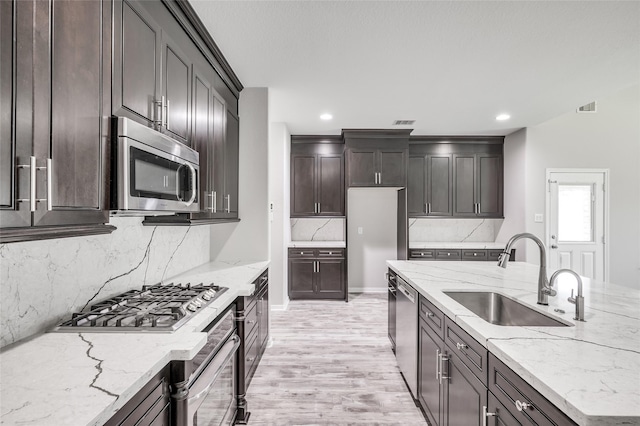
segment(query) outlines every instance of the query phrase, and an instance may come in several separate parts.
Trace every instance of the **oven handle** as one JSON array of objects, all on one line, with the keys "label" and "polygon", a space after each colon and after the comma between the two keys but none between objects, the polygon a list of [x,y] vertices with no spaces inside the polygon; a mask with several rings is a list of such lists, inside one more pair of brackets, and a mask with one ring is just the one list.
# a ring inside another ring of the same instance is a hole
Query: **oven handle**
[{"label": "oven handle", "polygon": [[212,360],[189,390],[189,395],[194,394],[187,399],[189,418],[196,412],[211,389],[218,376],[227,365],[231,361],[240,345],[240,339],[237,335],[233,335],[214,357]]}]

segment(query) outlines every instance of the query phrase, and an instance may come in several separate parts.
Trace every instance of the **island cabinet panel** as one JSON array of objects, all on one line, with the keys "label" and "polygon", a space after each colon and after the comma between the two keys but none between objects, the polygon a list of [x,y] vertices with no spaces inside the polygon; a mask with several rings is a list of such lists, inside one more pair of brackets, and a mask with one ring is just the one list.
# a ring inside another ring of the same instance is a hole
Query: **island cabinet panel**
[{"label": "island cabinet panel", "polygon": [[318,249],[313,247],[303,249],[289,249],[289,299],[337,299],[346,300],[346,265],[345,250],[341,248]]},{"label": "island cabinet panel", "polygon": [[410,142],[410,158],[408,188],[409,217],[466,217],[470,218],[485,217],[501,218],[503,214],[503,137],[415,137]]},{"label": "island cabinet panel", "polygon": [[110,63],[111,51],[111,2],[78,2],[64,0],[46,1],[2,1],[2,35],[1,43],[2,65],[0,80],[2,92],[2,137],[0,143],[2,183],[0,189],[0,241],[7,242],[103,233],[113,231],[113,227],[103,225],[108,221],[109,190],[108,186],[111,95]]},{"label": "island cabinet panel", "polygon": [[575,423],[512,370],[491,354],[489,358],[489,390],[512,416],[503,416],[507,418],[512,417],[521,425],[560,426],[575,426]]},{"label": "island cabinet panel", "polygon": [[482,426],[483,407],[487,406],[487,388],[472,372],[461,360],[455,353],[449,352],[443,360],[443,364],[441,374],[445,382],[444,391],[444,400],[446,401],[444,408],[443,425],[452,426],[462,425],[477,426]]},{"label": "island cabinet panel", "polygon": [[440,376],[441,356],[444,352],[444,343],[439,335],[431,329],[422,316],[419,322],[419,361],[418,372],[419,376],[418,385],[418,399],[429,421],[432,426],[439,426],[443,424],[444,410],[444,394],[442,388],[442,380]]},{"label": "island cabinet panel", "polygon": [[338,216],[345,216],[344,161],[344,145],[341,138],[322,136],[294,136],[292,138],[291,165],[291,201],[291,217]]}]

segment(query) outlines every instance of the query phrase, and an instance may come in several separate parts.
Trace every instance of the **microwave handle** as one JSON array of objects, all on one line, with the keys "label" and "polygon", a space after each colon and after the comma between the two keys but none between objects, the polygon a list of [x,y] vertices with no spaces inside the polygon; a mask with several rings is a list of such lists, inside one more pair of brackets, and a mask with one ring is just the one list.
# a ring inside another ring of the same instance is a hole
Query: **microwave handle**
[{"label": "microwave handle", "polygon": [[203,402],[213,385],[219,375],[229,362],[233,360],[236,352],[240,345],[240,338],[234,334],[225,345],[221,348],[219,352],[201,374],[189,390],[189,396],[187,400],[188,412],[188,418],[193,418],[193,416]]},{"label": "microwave handle", "polygon": [[197,177],[197,175],[195,169],[191,164],[187,163],[186,163],[189,168],[191,172],[192,177],[192,181],[194,184],[194,186],[191,197],[186,203],[187,206],[190,206],[194,201],[197,195],[198,187],[196,183]]}]

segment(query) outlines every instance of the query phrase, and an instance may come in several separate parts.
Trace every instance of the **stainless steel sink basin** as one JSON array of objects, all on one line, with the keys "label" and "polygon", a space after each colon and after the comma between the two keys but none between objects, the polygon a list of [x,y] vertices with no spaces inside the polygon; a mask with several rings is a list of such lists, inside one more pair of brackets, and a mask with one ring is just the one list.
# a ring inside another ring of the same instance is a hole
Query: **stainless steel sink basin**
[{"label": "stainless steel sink basin", "polygon": [[545,326],[558,327],[569,326],[572,324],[567,324],[543,314],[530,308],[525,305],[498,293],[490,292],[478,292],[444,291],[445,294],[476,314],[486,321],[493,324],[504,326]]}]

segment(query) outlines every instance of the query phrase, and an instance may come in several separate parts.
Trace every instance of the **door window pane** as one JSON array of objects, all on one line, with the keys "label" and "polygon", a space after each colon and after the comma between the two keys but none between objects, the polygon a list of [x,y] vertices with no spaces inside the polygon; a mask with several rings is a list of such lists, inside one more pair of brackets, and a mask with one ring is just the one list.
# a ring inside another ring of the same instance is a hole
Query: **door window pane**
[{"label": "door window pane", "polygon": [[560,184],[558,188],[558,238],[559,242],[589,242],[593,241],[593,218],[592,205],[593,189],[592,185],[582,185]]}]

